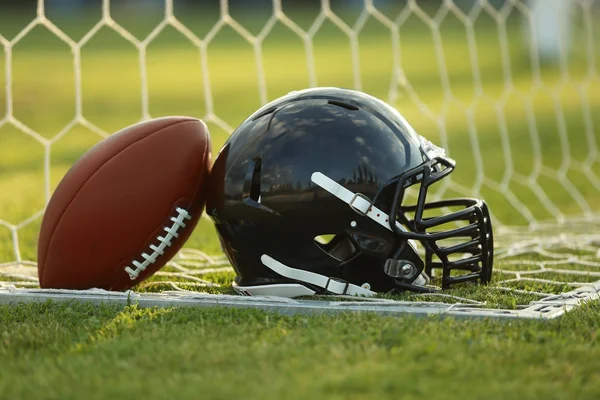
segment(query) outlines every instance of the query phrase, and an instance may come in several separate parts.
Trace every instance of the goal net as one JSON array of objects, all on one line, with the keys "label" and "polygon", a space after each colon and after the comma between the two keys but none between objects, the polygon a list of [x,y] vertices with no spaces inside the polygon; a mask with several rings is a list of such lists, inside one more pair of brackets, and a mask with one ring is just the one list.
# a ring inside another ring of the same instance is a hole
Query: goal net
[{"label": "goal net", "polygon": [[[479,315],[557,315],[587,300],[597,298],[600,287],[600,162],[597,142],[600,130],[600,77],[597,63],[600,52],[600,1],[588,0],[490,0],[400,1],[380,0],[148,1],[31,1],[10,5],[0,2],[0,185],[0,297],[29,299],[62,293],[38,291],[36,260],[37,236],[45,207],[63,174],[87,149],[121,128],[144,119],[168,115],[191,115],[207,121],[216,153],[237,124],[263,104],[290,91],[313,86],[338,86],[361,90],[385,100],[400,111],[419,133],[444,148],[457,162],[457,170],[437,188],[431,200],[455,196],[483,197],[492,211],[496,247],[493,280],[487,287],[465,287],[431,295],[408,294],[392,299],[376,299],[374,304],[391,304],[409,309],[459,311]],[[235,275],[220,249],[211,221],[205,217],[181,252],[163,270],[134,289],[135,297],[150,304],[193,299],[238,303],[229,285]],[[66,297],[119,298],[122,294],[65,292]],[[316,307],[313,303],[264,299],[268,301]],[[322,302],[334,308],[342,303]]]}]

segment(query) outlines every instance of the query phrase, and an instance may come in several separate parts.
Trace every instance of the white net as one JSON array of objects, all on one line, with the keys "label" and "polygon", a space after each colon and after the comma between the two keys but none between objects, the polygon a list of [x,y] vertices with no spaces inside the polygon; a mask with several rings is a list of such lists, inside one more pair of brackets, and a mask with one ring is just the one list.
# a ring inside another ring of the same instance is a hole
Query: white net
[{"label": "white net", "polygon": [[[516,309],[600,281],[600,242],[599,233],[600,167],[597,144],[600,98],[600,78],[595,56],[600,53],[600,2],[588,0],[375,1],[268,1],[248,3],[241,1],[190,2],[169,0],[158,2],[67,2],[68,11],[40,0],[32,8],[19,11],[1,2],[0,41],[4,93],[0,100],[5,111],[0,116],[0,277],[0,287],[35,288],[38,282],[35,255],[37,229],[52,191],[70,164],[94,143],[128,124],[161,115],[190,113],[208,122],[216,151],[234,127],[257,107],[291,90],[319,85],[351,87],[378,96],[400,110],[420,133],[443,147],[458,161],[457,173],[436,189],[435,198],[453,195],[483,197],[490,205],[495,225],[496,255],[493,283],[483,290],[465,289],[435,298]],[[165,268],[135,290],[157,292],[194,290],[225,294],[233,273],[218,247],[209,221],[205,218],[184,250]],[[407,295],[409,300],[427,300],[427,296]]]}]

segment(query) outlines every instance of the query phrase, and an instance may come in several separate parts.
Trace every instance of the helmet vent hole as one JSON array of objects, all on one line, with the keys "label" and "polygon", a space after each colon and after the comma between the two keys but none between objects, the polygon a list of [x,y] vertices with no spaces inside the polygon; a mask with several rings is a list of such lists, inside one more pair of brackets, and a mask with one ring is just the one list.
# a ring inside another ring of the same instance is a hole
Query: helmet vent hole
[{"label": "helmet vent hole", "polygon": [[254,170],[252,174],[252,177],[250,189],[250,198],[256,202],[260,202],[261,186],[261,173],[262,159],[258,157],[255,161]]},{"label": "helmet vent hole", "polygon": [[244,199],[248,199],[248,198],[257,203],[260,203],[261,191],[261,175],[262,159],[259,157],[255,157],[249,162],[248,169],[246,172],[244,183],[243,196]]},{"label": "helmet vent hole", "polygon": [[344,108],[345,109],[353,111],[359,110],[357,109],[359,108],[351,104],[346,103],[341,101],[333,100],[329,100],[328,103],[329,104]]}]

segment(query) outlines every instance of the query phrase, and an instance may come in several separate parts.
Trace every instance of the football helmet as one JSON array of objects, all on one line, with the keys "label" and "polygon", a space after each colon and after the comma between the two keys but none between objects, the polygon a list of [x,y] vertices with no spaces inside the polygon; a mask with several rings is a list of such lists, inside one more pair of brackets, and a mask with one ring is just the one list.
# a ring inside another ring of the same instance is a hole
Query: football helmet
[{"label": "football helmet", "polygon": [[[223,249],[237,274],[232,286],[241,295],[271,295],[289,297],[319,294],[372,296],[377,293],[394,293],[404,291],[426,292],[445,289],[454,284],[466,282],[487,283],[491,278],[493,259],[493,237],[490,216],[484,200],[467,198],[426,202],[428,187],[449,175],[456,163],[445,155],[445,151],[415,132],[399,112],[384,102],[363,92],[340,88],[320,87],[292,92],[263,106],[239,125],[224,144],[212,167],[206,211],[214,223]],[[419,191],[414,204],[408,204],[408,188]]]}]

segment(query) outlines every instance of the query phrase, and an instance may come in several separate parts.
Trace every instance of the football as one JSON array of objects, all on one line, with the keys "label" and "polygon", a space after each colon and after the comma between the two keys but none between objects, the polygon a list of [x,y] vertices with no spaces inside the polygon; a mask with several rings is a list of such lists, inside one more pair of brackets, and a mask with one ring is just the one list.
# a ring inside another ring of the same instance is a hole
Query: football
[{"label": "football", "polygon": [[40,288],[67,289],[86,289],[97,288],[115,291],[127,290],[146,279],[165,265],[182,247],[194,229],[204,209],[206,183],[211,161],[211,147],[209,130],[203,120],[187,117],[164,117],[141,122],[120,130],[92,147],[69,170],[58,184],[46,208],[40,230],[38,244],[38,275]]}]

